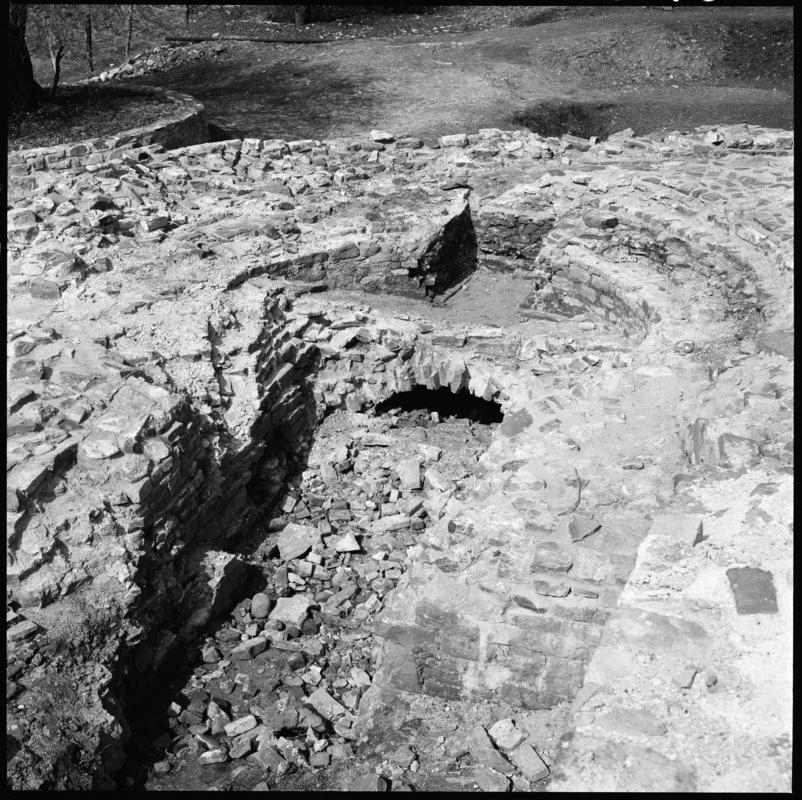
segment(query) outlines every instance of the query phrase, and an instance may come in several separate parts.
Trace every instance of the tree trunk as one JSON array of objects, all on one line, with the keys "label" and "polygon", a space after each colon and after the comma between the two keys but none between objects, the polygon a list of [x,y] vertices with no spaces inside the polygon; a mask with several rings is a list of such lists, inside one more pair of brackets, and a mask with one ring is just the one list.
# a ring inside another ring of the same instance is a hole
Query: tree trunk
[{"label": "tree trunk", "polygon": [[307,5],[295,6],[294,9],[295,22],[296,26],[303,26],[307,24],[309,18],[309,14],[311,10],[311,6]]},{"label": "tree trunk", "polygon": [[130,60],[133,26],[134,8],[134,4],[130,4],[128,19],[128,26],[126,47],[126,51],[125,55],[126,61]]},{"label": "tree trunk", "polygon": [[51,97],[55,98],[60,75],[60,64],[63,56],[64,46],[61,42],[59,42],[57,51],[52,56],[53,61],[54,75],[50,93]]},{"label": "tree trunk", "polygon": [[35,108],[42,91],[38,83],[34,80],[32,65],[25,38],[25,32],[27,20],[27,4],[9,3],[9,14],[8,74],[7,79],[9,105],[16,108],[28,109]]},{"label": "tree trunk", "polygon": [[51,98],[55,98],[60,75],[60,65],[64,51],[64,45],[60,37],[53,32],[51,19],[48,14],[46,21],[47,28],[46,33],[46,39],[53,69],[53,79],[50,91]]},{"label": "tree trunk", "polygon": [[92,34],[92,28],[91,13],[86,13],[85,18],[85,35],[86,55],[90,77],[94,70],[93,57]]},{"label": "tree trunk", "polygon": [[189,27],[190,21],[190,10],[191,6],[188,4],[186,5],[185,6],[185,25]]}]

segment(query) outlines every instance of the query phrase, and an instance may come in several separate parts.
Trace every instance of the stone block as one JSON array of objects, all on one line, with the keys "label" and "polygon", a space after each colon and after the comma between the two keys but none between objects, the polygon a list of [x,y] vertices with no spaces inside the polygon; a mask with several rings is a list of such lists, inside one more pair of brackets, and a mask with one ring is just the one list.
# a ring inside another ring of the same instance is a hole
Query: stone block
[{"label": "stone block", "polygon": [[409,457],[398,462],[395,469],[400,479],[402,487],[409,489],[419,489],[422,487],[421,470],[421,460],[417,457]]},{"label": "stone block", "polygon": [[258,637],[245,641],[233,648],[231,655],[232,659],[237,660],[250,660],[264,651],[268,648],[268,640],[263,637]]},{"label": "stone block", "polygon": [[732,590],[738,614],[776,614],[778,611],[776,595],[772,572],[752,567],[728,568],[727,574]]},{"label": "stone block", "polygon": [[277,620],[294,626],[300,628],[306,618],[313,603],[309,598],[303,595],[298,594],[291,597],[282,597],[277,599],[275,607],[269,614],[269,619],[273,620]]},{"label": "stone block", "polygon": [[476,724],[469,730],[466,742],[467,749],[475,760],[483,766],[494,770],[503,775],[510,775],[514,770],[514,766],[496,749],[488,735],[487,731],[480,725]]},{"label": "stone block", "polygon": [[347,709],[323,688],[318,688],[305,700],[325,719],[331,721],[348,714]]},{"label": "stone block", "polygon": [[482,767],[477,767],[474,771],[474,781],[482,792],[508,792],[510,785],[510,779],[493,769]]},{"label": "stone block", "polygon": [[602,229],[611,229],[617,227],[619,223],[618,218],[604,211],[592,211],[583,215],[583,221],[587,227]]},{"label": "stone block", "polygon": [[278,536],[277,544],[281,559],[287,561],[304,556],[315,544],[320,542],[320,533],[316,529],[296,523],[289,523]]},{"label": "stone block", "polygon": [[670,514],[657,516],[653,520],[649,531],[649,535],[661,536],[684,542],[693,547],[703,540],[703,522],[701,517],[697,515]]},{"label": "stone block", "polygon": [[550,541],[537,544],[535,548],[535,555],[531,565],[531,571],[537,571],[541,570],[546,571],[566,572],[570,570],[573,564],[573,557],[569,552],[560,546],[557,542]]},{"label": "stone block", "polygon": [[516,727],[513,719],[502,719],[493,724],[488,730],[488,733],[497,746],[503,750],[508,751],[513,750],[523,743],[527,737],[528,733]]},{"label": "stone block", "polygon": [[508,754],[509,758],[527,779],[533,782],[545,779],[549,773],[549,768],[537,752],[531,745],[524,743],[512,751]]},{"label": "stone block", "polygon": [[596,724],[603,730],[620,735],[637,737],[642,735],[651,736],[660,736],[666,733],[667,729],[666,724],[647,709],[627,708],[612,710],[597,717]]},{"label": "stone block", "polygon": [[581,541],[600,530],[602,525],[583,515],[574,514],[571,518],[568,528],[570,536],[573,542]]},{"label": "stone block", "polygon": [[439,139],[439,144],[443,147],[467,147],[469,143],[466,134],[454,134],[452,135],[441,136]]}]

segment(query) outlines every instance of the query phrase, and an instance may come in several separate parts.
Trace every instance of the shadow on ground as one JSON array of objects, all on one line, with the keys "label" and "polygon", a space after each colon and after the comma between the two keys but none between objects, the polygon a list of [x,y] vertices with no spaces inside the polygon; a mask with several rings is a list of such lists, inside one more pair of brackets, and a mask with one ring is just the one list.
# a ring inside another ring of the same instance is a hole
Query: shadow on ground
[{"label": "shadow on ground", "polygon": [[274,63],[269,68],[251,62],[233,65],[222,74],[211,70],[205,78],[199,78],[196,65],[189,65],[168,75],[156,73],[141,81],[185,92],[191,83],[191,94],[205,104],[208,118],[239,136],[257,136],[261,138],[285,138],[332,137],[340,135],[343,127],[365,131],[372,127],[380,97],[370,90],[376,76],[365,70],[358,80],[340,70],[330,60],[316,65],[309,56],[306,64],[297,60]]},{"label": "shadow on ground", "polygon": [[513,115],[509,127],[524,127],[543,136],[559,136],[567,132],[582,137],[598,136],[604,138],[617,131],[629,128],[637,135],[674,130],[689,131],[704,124],[733,124],[746,123],[768,127],[794,128],[793,107],[784,95],[778,96],[768,92],[729,90],[724,97],[712,98],[703,90],[697,94],[685,91],[680,97],[649,97],[637,100],[622,98],[620,102],[576,101],[549,101],[535,104]]}]

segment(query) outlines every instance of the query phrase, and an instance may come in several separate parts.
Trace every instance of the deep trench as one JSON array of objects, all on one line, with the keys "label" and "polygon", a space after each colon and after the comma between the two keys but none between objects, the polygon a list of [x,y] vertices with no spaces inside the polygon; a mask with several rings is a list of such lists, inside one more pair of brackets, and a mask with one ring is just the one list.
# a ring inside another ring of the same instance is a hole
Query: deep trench
[{"label": "deep trench", "polygon": [[[116,778],[121,789],[150,789],[154,765],[165,758],[166,750],[171,747],[176,724],[169,707],[176,702],[186,709],[192,702],[192,692],[185,691],[202,660],[202,648],[223,629],[255,592],[275,590],[276,576],[284,567],[276,561],[275,534],[287,523],[294,520],[293,514],[281,512],[282,499],[290,494],[303,503],[307,497],[300,481],[312,446],[304,453],[290,452],[280,459],[284,490],[277,500],[260,493],[256,477],[249,487],[249,497],[258,507],[256,526],[237,540],[227,542],[226,550],[244,555],[253,565],[231,604],[213,619],[190,641],[163,661],[156,671],[135,675],[133,669],[126,678],[126,720],[132,734],[126,748],[128,761]],[[431,429],[441,425],[460,441],[473,441],[483,453],[490,440],[491,432],[504,419],[499,403],[477,397],[464,388],[455,393],[444,387],[434,390],[416,385],[412,390],[396,393],[367,410],[377,417],[385,417],[402,438],[413,428]],[[280,666],[286,671],[296,675],[313,661],[297,658]],[[313,614],[293,636],[318,633],[319,624]],[[281,431],[273,431],[274,445],[283,443],[283,451],[289,447]],[[167,628],[179,629],[183,621],[167,617]],[[321,435],[329,412],[313,433],[315,441]],[[211,697],[225,705],[228,701],[212,687]],[[302,735],[302,730],[289,729],[283,733],[289,738]],[[209,770],[208,766],[193,769]]]}]

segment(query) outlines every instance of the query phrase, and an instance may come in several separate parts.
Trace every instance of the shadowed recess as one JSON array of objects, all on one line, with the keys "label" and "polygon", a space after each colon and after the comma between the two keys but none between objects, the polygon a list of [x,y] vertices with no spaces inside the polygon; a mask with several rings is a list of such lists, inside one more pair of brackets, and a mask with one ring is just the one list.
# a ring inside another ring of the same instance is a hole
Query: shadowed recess
[{"label": "shadowed recess", "polygon": [[376,412],[380,414],[396,410],[406,412],[419,410],[438,413],[441,419],[452,417],[466,419],[483,424],[501,423],[504,416],[498,403],[478,398],[463,388],[455,394],[445,387],[434,390],[417,385],[413,390],[396,393],[376,406]]}]

